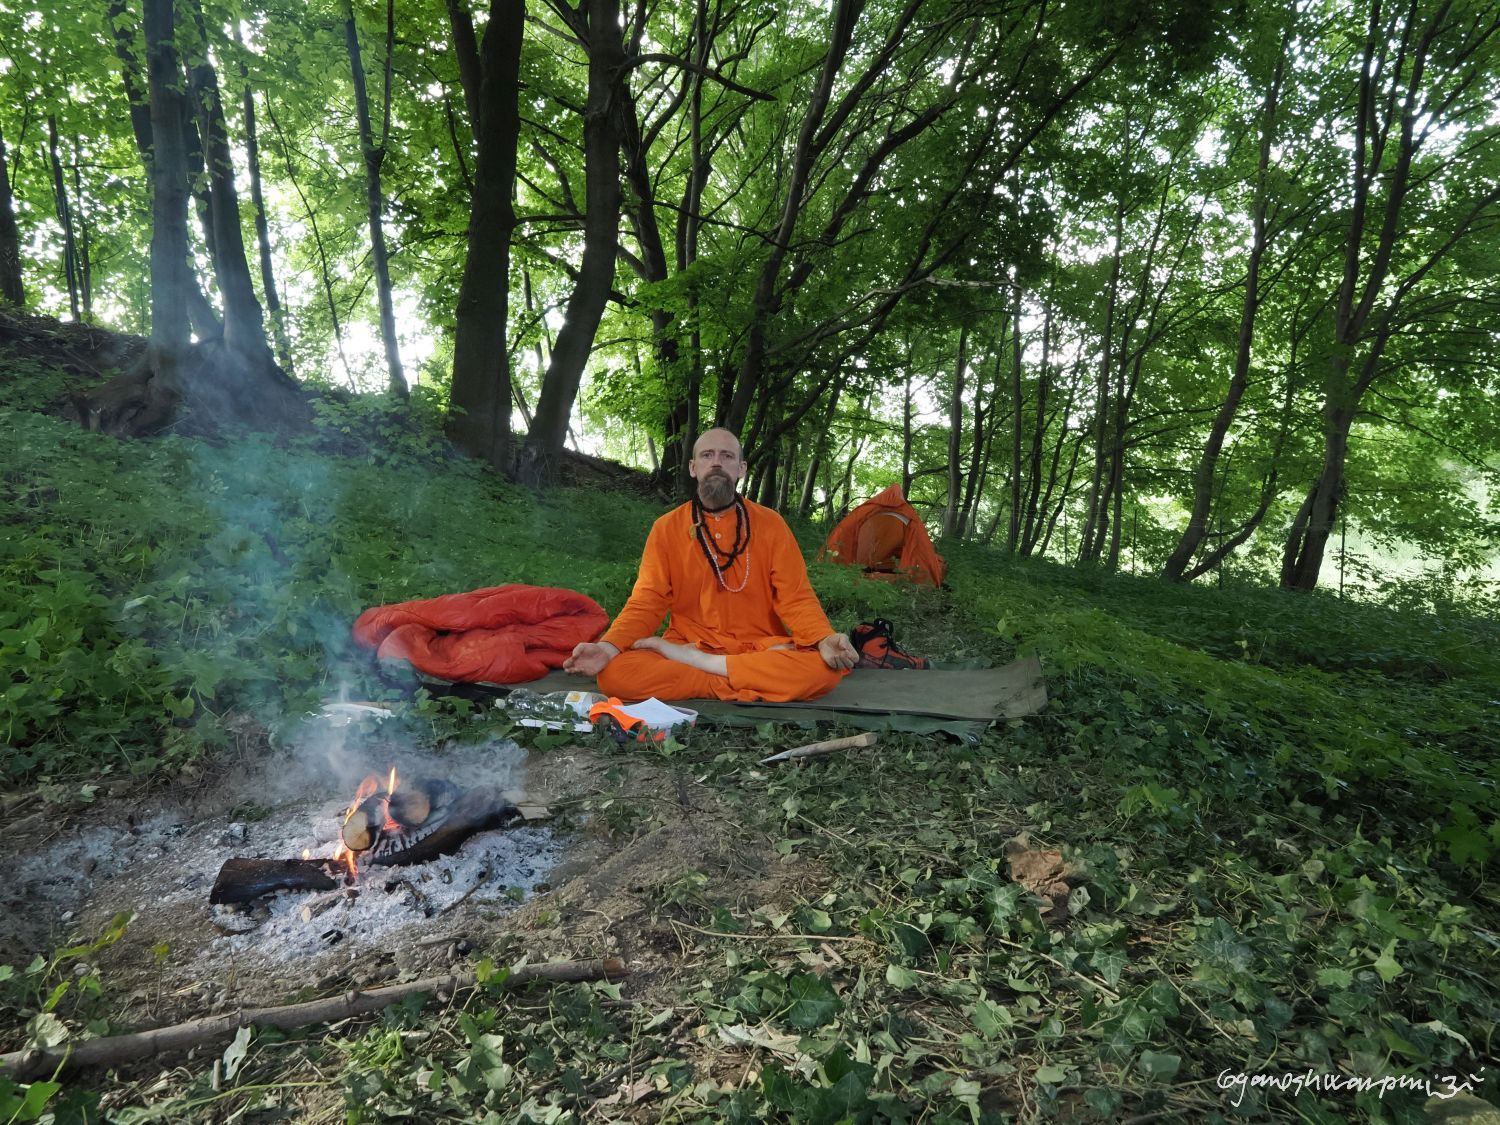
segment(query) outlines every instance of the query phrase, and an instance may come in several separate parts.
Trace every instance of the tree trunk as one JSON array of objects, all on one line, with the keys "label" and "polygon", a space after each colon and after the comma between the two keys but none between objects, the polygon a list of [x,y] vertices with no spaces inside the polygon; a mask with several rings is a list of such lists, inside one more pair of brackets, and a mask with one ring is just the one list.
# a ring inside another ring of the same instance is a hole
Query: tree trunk
[{"label": "tree trunk", "polygon": [[803,205],[813,163],[820,150],[817,136],[838,75],[851,43],[853,30],[864,4],[859,0],[834,0],[828,49],[818,78],[811,92],[792,156],[790,175],[770,253],[762,267],[753,295],[746,346],[724,420],[726,426],[737,433],[748,417],[752,401],[763,380],[769,320],[779,305],[778,282]]},{"label": "tree trunk", "polygon": [[151,166],[152,202],[152,230],[150,253],[152,321],[147,353],[150,372],[148,407],[154,425],[164,420],[184,394],[183,365],[189,346],[188,290],[197,286],[190,267],[187,220],[188,168],[183,125],[188,113],[179,78],[181,70],[176,47],[174,0],[144,0],[143,19],[147,58],[147,83],[153,143]]},{"label": "tree trunk", "polygon": [[77,224],[77,249],[76,260],[81,303],[84,318],[92,321],[92,268],[89,218],[84,196],[81,173],[81,153],[77,135],[73,139],[73,162],[71,167]]},{"label": "tree trunk", "polygon": [[[250,84],[247,67],[241,61],[240,74],[243,84],[243,114],[249,177],[260,270],[266,310],[270,318],[277,359],[284,371],[292,375],[293,366],[289,340],[286,332],[285,315],[276,286],[267,215],[264,200],[253,90]],[[243,48],[237,23],[234,32],[237,44]]]},{"label": "tree trunk", "polygon": [[[151,118],[152,239],[151,244],[152,326],[144,367],[105,384],[83,404],[85,425],[126,436],[156,432],[169,421],[181,403],[200,429],[223,423],[289,428],[305,426],[310,411],[295,382],[275,365],[259,329],[259,305],[255,303],[238,228],[227,137],[216,93],[198,63],[196,78],[190,83],[209,124],[211,196],[218,197],[215,205],[226,270],[234,269],[232,250],[238,246],[239,279],[227,272],[225,335],[191,346],[189,303],[197,285],[189,260],[187,208],[190,161],[185,131],[189,118],[179,61],[173,0],[146,0],[147,77]],[[251,308],[244,307],[244,293],[249,294]]]},{"label": "tree trunk", "polygon": [[621,201],[620,178],[620,117],[624,104],[622,93],[625,71],[619,0],[585,0],[575,13],[581,38],[588,44],[588,91],[584,125],[586,204],[583,256],[578,279],[568,302],[564,323],[558,335],[517,471],[521,481],[535,488],[554,485],[571,412],[614,279]]},{"label": "tree trunk", "polygon": [[[1421,145],[1447,123],[1443,112],[1479,74],[1477,53],[1496,32],[1493,20],[1450,21],[1448,4],[1442,4],[1418,27],[1418,7],[1391,9],[1391,24],[1382,25],[1380,6],[1371,7],[1359,77],[1352,147],[1349,219],[1344,245],[1344,267],[1334,312],[1334,336],[1324,398],[1324,463],[1292,526],[1283,552],[1282,587],[1313,590],[1344,494],[1344,470],[1351,427],[1363,396],[1382,373],[1381,355],[1393,332],[1396,313],[1405,295],[1500,202],[1500,190],[1486,184],[1461,223],[1447,217],[1452,230],[1411,274],[1394,284],[1391,275],[1395,250],[1406,234],[1403,223],[1413,161]],[[1376,216],[1373,245],[1368,245],[1373,192],[1382,186],[1385,194]],[[1424,85],[1433,55],[1441,59],[1430,85]],[[1393,41],[1402,44],[1393,63],[1386,57]],[[1490,112],[1483,102],[1468,111],[1476,115]],[[1377,302],[1383,305],[1381,317],[1370,326]],[[1364,351],[1357,369],[1352,356]],[[1445,81],[1453,83],[1447,92],[1438,87]],[[1395,153],[1389,151],[1394,127]]]},{"label": "tree trunk", "polygon": [[[691,76],[688,104],[689,157],[687,182],[676,230],[677,271],[684,272],[697,260],[699,241],[699,206],[711,167],[705,154],[702,127],[703,103],[703,69],[708,63],[707,0],[697,0],[695,23],[695,70]],[[664,428],[666,444],[658,481],[675,495],[691,487],[686,468],[701,427],[701,405],[703,365],[696,286],[687,293],[687,319],[690,325],[689,354],[682,398],[669,409]]]},{"label": "tree trunk", "polygon": [[461,448],[507,474],[511,471],[511,378],[506,336],[508,308],[510,245],[517,218],[512,204],[520,123],[518,100],[521,51],[525,19],[525,0],[493,0],[481,48],[475,48],[472,21],[460,0],[449,0],[448,9],[477,150],[465,265],[455,312],[455,342],[448,433]]},{"label": "tree trunk", "polygon": [[901,466],[902,493],[909,499],[913,476],[912,466],[913,444],[913,392],[911,363],[914,355],[910,346],[907,350],[907,366],[903,397],[902,457]]},{"label": "tree trunk", "polygon": [[213,253],[217,280],[224,304],[224,345],[256,369],[275,367],[264,333],[263,312],[254,290],[243,241],[241,219],[234,179],[233,160],[217,77],[209,60],[207,31],[199,0],[193,0],[191,7],[197,33],[193,58],[189,61],[188,78],[202,140],[208,179]]},{"label": "tree trunk", "polygon": [[807,519],[811,514],[814,490],[820,467],[827,455],[829,436],[843,386],[843,379],[841,375],[833,383],[820,427],[811,446],[812,451],[804,478],[797,514]]},{"label": "tree trunk", "polygon": [[1261,263],[1267,248],[1266,220],[1268,201],[1267,182],[1278,102],[1290,37],[1290,26],[1283,38],[1261,111],[1261,132],[1252,215],[1252,241],[1248,257],[1235,363],[1226,396],[1216,415],[1194,473],[1192,506],[1187,524],[1163,568],[1163,577],[1173,581],[1181,580],[1208,528],[1217,461],[1249,381],[1255,323],[1261,299],[1259,280]]},{"label": "tree trunk", "polygon": [[948,462],[948,494],[941,534],[944,539],[955,539],[959,537],[958,519],[961,487],[963,478],[961,460],[963,428],[963,399],[967,361],[968,329],[964,326],[960,332],[952,392],[949,405]]},{"label": "tree trunk", "polygon": [[59,150],[59,137],[55,114],[47,117],[50,165],[52,171],[55,211],[64,234],[64,279],[69,298],[72,320],[81,321],[76,247],[71,208],[69,202]]},{"label": "tree trunk", "polygon": [[[1020,543],[1022,512],[1022,448],[1023,408],[1022,371],[1023,345],[1020,331],[1021,317],[1021,289],[1018,283],[1014,293],[1012,346],[1011,403],[1012,409],[1010,507],[1006,543],[1006,551],[1011,554],[1017,553]],[[1038,401],[1038,416],[1044,403]]]},{"label": "tree trunk", "polygon": [[1115,209],[1114,250],[1102,336],[1101,367],[1098,375],[1095,408],[1096,420],[1094,463],[1086,505],[1085,521],[1080,536],[1079,562],[1096,560],[1103,543],[1105,515],[1105,471],[1109,457],[1109,425],[1110,381],[1114,352],[1114,324],[1118,300],[1123,254],[1123,228],[1125,205],[1122,200]]},{"label": "tree trunk", "polygon": [[279,143],[288,178],[302,205],[318,256],[320,283],[328,309],[336,347],[347,380],[351,382],[353,378],[344,347],[341,322],[332,286],[330,265],[315,211],[301,187],[291,149],[268,98],[266,105],[267,114]]},{"label": "tree trunk", "polygon": [[17,225],[6,150],[3,134],[0,134],[0,300],[21,307],[25,307],[25,294],[21,262],[19,230]]},{"label": "tree trunk", "polygon": [[[1036,403],[1031,436],[1024,519],[1018,544],[1019,553],[1024,557],[1028,556],[1036,541],[1038,503],[1041,487],[1043,449],[1048,423],[1046,411],[1051,391],[1050,345],[1053,312],[1050,288],[1045,307],[1042,330],[1042,351],[1038,367]],[[1054,454],[1051,472],[1055,478],[1056,458]]]},{"label": "tree trunk", "polygon": [[394,0],[387,0],[387,27],[384,93],[384,126],[379,146],[374,141],[365,75],[352,0],[345,0],[345,38],[351,65],[352,80],[365,174],[366,200],[380,315],[381,334],[387,361],[389,392],[400,398],[406,398],[408,390],[400,356],[395,323],[388,255],[383,224],[383,199],[381,171],[389,138],[392,94],[391,63],[394,45]]}]

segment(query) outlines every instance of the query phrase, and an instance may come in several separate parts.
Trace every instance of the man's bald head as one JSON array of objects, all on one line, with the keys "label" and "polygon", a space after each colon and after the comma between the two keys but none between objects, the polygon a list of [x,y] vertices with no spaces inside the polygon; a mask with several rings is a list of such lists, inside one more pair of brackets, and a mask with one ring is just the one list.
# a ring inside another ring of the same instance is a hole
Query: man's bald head
[{"label": "man's bald head", "polygon": [[743,461],[742,447],[736,434],[727,428],[715,427],[706,431],[699,436],[694,446],[693,453],[695,461],[702,452],[711,448],[716,450],[731,449]]},{"label": "man's bald head", "polygon": [[746,468],[739,439],[733,432],[725,428],[715,427],[701,434],[694,445],[693,457],[689,464],[689,474],[696,482],[700,502],[709,510],[719,510],[733,502],[736,487],[743,476]]}]

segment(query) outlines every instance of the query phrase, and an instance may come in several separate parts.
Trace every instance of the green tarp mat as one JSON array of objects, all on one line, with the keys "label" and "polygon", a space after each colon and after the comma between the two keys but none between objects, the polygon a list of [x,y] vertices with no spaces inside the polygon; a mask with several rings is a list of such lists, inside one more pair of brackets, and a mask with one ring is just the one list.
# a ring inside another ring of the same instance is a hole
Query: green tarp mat
[{"label": "green tarp mat", "polygon": [[[769,717],[786,710],[913,715],[986,722],[1026,716],[1042,710],[1047,698],[1039,658],[1031,656],[999,668],[952,670],[891,671],[859,669],[844,678],[831,692],[811,702],[782,703],[726,704],[731,707],[766,709]],[[541,679],[517,686],[539,693],[574,690],[598,691],[593,679],[554,671]],[[684,700],[682,704],[706,714],[702,705],[719,701]]]},{"label": "green tarp mat", "polygon": [[[789,703],[739,703],[711,700],[681,700],[704,717],[727,719],[737,716],[755,721],[799,721],[838,720],[869,728],[918,731],[951,729],[955,733],[972,734],[968,724],[984,725],[999,719],[1014,719],[1035,713],[1045,706],[1047,698],[1039,658],[1031,656],[999,668],[980,669],[883,671],[863,668],[848,675],[834,690],[814,701]],[[593,679],[554,671],[541,679],[513,686],[541,694],[573,690],[598,691]],[[508,686],[468,685],[503,692]]]}]

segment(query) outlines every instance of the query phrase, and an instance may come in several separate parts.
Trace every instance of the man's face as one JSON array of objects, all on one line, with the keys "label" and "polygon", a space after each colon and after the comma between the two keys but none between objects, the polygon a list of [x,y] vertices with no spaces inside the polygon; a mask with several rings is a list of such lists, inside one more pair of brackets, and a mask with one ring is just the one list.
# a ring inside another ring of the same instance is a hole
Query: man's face
[{"label": "man's face", "polygon": [[698,499],[709,509],[723,508],[733,501],[737,484],[744,475],[745,465],[738,440],[730,431],[715,428],[703,434],[695,445],[693,458],[689,465],[689,473],[697,483]]}]

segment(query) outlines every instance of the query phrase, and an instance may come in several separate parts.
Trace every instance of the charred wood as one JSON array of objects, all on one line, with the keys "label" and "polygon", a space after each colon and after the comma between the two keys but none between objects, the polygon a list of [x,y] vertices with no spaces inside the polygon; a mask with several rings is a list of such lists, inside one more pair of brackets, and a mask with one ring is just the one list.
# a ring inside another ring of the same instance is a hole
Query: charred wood
[{"label": "charred wood", "polygon": [[342,866],[326,860],[230,858],[223,864],[211,890],[209,900],[213,904],[247,903],[282,890],[305,891],[330,891],[342,886]]}]

